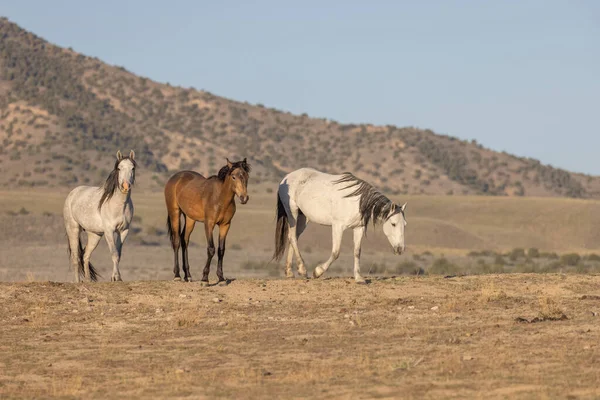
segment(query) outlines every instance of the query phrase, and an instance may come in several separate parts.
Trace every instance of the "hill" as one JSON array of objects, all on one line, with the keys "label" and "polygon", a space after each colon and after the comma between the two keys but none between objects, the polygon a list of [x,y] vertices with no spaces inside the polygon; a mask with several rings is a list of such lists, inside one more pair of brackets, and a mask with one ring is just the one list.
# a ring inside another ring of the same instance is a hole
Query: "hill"
[{"label": "hill", "polygon": [[62,187],[88,183],[99,184],[106,176],[116,149],[135,149],[141,166],[141,184],[148,188],[159,188],[170,174],[179,169],[193,169],[205,174],[214,174],[226,158],[248,157],[254,168],[253,183],[275,183],[287,172],[303,166],[310,166],[329,172],[351,171],[391,194],[476,194],[522,196],[562,196],[584,198],[600,198],[600,179],[547,166],[535,160],[487,150],[476,143],[436,134],[432,131],[406,127],[341,124],[331,120],[317,119],[222,98],[205,91],[157,83],[101,61],[51,44],[4,18],[0,22],[0,171],[0,187]]}]

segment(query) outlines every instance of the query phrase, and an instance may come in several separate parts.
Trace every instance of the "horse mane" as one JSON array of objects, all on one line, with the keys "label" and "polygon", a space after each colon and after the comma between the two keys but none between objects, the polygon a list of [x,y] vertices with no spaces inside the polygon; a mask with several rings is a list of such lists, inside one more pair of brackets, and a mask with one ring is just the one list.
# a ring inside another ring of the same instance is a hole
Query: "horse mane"
[{"label": "horse mane", "polygon": [[[345,172],[340,179],[333,182],[337,184],[346,183],[349,184],[340,190],[356,187],[354,191],[343,197],[347,198],[349,197],[360,196],[359,209],[362,223],[366,228],[372,217],[373,219],[373,224],[387,218],[392,210],[394,203],[367,182],[355,176],[349,172]],[[401,207],[396,205],[394,215],[397,213],[402,213]]]},{"label": "horse mane", "polygon": [[[124,156],[121,160],[116,161],[113,169],[106,180],[102,188],[103,193],[99,202],[98,207],[99,211],[104,203],[110,200],[113,196],[115,192],[118,187],[118,166],[122,161],[127,160],[131,161],[136,168],[136,161],[128,156]],[[133,175],[132,185],[135,181],[135,172]]]},{"label": "horse mane", "polygon": [[214,175],[208,179],[216,177],[216,178],[223,182],[229,174],[235,170],[235,169],[240,168],[248,174],[251,170],[251,166],[244,160],[232,163],[231,169],[227,164],[221,168],[216,176]]}]

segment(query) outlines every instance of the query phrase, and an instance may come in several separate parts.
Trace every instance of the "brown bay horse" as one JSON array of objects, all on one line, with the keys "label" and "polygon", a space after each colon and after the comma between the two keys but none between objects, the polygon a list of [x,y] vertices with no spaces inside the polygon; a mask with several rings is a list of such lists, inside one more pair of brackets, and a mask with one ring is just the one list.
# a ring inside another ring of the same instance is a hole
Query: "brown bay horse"
[{"label": "brown bay horse", "polygon": [[225,251],[225,243],[232,219],[236,211],[235,194],[239,197],[242,204],[246,204],[248,200],[247,187],[249,177],[250,165],[244,160],[232,163],[227,158],[227,165],[219,170],[218,175],[207,178],[200,174],[192,171],[181,171],[172,176],[165,185],[165,198],[168,214],[167,225],[174,254],[174,280],[181,280],[178,253],[181,245],[184,280],[190,282],[192,280],[189,268],[188,255],[189,238],[197,221],[204,223],[207,246],[207,259],[203,272],[202,285],[208,285],[208,278],[212,259],[215,253],[213,234],[214,226],[219,225],[219,237],[217,275],[219,284],[228,284],[223,275],[223,259]]}]

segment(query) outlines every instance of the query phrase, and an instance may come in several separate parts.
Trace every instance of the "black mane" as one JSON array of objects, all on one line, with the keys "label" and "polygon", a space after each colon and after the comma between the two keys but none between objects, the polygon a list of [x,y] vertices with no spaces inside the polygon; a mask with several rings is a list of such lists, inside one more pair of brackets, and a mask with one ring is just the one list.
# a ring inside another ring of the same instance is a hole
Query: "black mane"
[{"label": "black mane", "polygon": [[235,170],[235,169],[240,168],[248,174],[251,170],[250,165],[246,162],[246,158],[244,160],[231,163],[232,164],[231,168],[226,165],[222,167],[219,171],[217,175],[212,176],[209,178],[216,178],[223,182],[229,174]]},{"label": "black mane", "polygon": [[354,191],[344,197],[360,196],[359,209],[362,222],[365,228],[373,217],[373,223],[387,219],[393,208],[394,212],[392,215],[399,213],[403,213],[402,209],[377,190],[370,184],[363,180],[358,178],[351,173],[345,172],[340,179],[333,182],[337,184],[345,183],[349,184],[340,190],[356,187]]},{"label": "black mane", "polygon": [[[134,159],[127,156],[121,159],[116,161],[113,169],[106,180],[102,188],[103,192],[100,200],[98,206],[98,211],[105,202],[110,200],[113,196],[119,185],[118,178],[118,166],[121,162],[125,160],[130,160],[133,164],[135,168],[137,164]],[[135,180],[135,174],[134,172],[132,183],[133,184]]]}]

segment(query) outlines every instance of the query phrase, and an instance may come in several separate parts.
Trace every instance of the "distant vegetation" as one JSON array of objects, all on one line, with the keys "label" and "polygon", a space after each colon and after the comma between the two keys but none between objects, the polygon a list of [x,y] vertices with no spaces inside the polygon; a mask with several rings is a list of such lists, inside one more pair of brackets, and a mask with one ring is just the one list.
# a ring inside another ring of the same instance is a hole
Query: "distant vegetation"
[{"label": "distant vegetation", "polygon": [[2,139],[0,149],[1,186],[6,187],[69,186],[92,182],[99,184],[106,176],[116,149],[134,149],[145,174],[144,184],[156,187],[161,186],[170,172],[185,168],[212,175],[229,158],[248,157],[254,168],[253,182],[276,182],[287,172],[305,165],[333,172],[352,171],[390,194],[468,194],[538,196],[600,197],[600,179],[541,165],[538,161],[490,151],[476,143],[435,134],[431,131],[407,127],[342,124],[330,120],[310,118],[305,114],[299,116],[260,105],[251,105],[219,97],[205,91],[162,84],[131,74],[123,68],[110,66],[98,60],[51,44],[5,19],[0,19],[0,132]]},{"label": "distant vegetation", "polygon": [[[403,261],[395,265],[388,265],[383,263],[369,265],[369,275],[436,275],[451,276],[510,273],[600,273],[600,256],[594,253],[583,255],[575,253],[567,253],[559,256],[554,253],[535,253],[537,249],[530,249],[526,254],[520,247],[505,253],[499,253],[494,251],[486,250],[479,252],[472,252],[468,255],[471,260],[466,259],[462,256],[450,258],[443,256],[435,256],[428,252],[421,254],[415,254],[412,261]],[[531,256],[537,254],[536,258]]]}]

